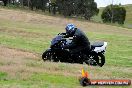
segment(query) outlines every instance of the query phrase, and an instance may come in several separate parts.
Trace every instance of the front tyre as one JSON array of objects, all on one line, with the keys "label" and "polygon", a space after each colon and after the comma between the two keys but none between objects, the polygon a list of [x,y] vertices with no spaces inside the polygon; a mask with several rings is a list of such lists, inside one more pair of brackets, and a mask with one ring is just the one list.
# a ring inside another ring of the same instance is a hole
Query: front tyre
[{"label": "front tyre", "polygon": [[51,61],[52,57],[52,55],[51,51],[47,51],[49,50],[45,51],[42,55],[42,58],[44,62],[47,61]]}]

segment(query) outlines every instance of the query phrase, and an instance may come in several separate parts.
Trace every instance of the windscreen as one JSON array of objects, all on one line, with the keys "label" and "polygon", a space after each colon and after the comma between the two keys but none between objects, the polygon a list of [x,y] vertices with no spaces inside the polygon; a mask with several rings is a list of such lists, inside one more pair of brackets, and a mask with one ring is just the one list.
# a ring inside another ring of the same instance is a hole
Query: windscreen
[{"label": "windscreen", "polygon": [[53,45],[57,43],[58,43],[58,41],[62,40],[62,36],[59,35],[54,38],[53,39],[51,42],[51,45]]}]

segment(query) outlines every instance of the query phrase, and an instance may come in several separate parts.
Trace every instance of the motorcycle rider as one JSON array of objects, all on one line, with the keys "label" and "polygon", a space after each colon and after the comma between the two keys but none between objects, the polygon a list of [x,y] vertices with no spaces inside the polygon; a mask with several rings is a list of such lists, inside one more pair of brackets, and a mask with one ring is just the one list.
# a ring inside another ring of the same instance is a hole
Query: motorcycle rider
[{"label": "motorcycle rider", "polygon": [[66,35],[64,37],[66,38],[73,37],[72,42],[70,44],[66,45],[65,44],[62,48],[71,50],[70,51],[70,53],[77,53],[81,51],[81,52],[85,52],[84,53],[89,51],[90,49],[90,44],[89,40],[85,34],[84,32],[77,28],[76,28],[74,24],[67,24],[65,28],[66,32]]}]

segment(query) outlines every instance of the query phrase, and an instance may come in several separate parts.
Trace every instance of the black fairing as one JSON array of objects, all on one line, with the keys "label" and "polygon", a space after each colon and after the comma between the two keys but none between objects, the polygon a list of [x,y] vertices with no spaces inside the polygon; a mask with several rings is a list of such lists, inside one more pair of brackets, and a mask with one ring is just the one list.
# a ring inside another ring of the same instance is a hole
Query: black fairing
[{"label": "black fairing", "polygon": [[63,36],[58,36],[60,35],[56,36],[56,37],[52,39],[51,44],[51,46],[56,44],[60,41],[62,40]]},{"label": "black fairing", "polygon": [[56,37],[52,39],[50,48],[52,49],[56,49],[57,50],[62,48],[62,44],[65,44],[66,43],[66,39],[64,39],[62,35],[60,35],[56,36]]}]

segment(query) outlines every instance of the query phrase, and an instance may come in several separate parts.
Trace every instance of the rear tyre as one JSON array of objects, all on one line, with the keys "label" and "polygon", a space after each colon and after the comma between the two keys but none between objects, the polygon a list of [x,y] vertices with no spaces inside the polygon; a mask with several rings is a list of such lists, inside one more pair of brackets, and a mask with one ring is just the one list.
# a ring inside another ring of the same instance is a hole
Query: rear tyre
[{"label": "rear tyre", "polygon": [[97,63],[101,68],[105,63],[105,57],[102,53],[98,53],[98,58]]},{"label": "rear tyre", "polygon": [[98,57],[96,53],[93,52],[90,54],[89,55],[87,58],[86,60],[85,58],[85,62],[87,65],[96,66],[98,65],[97,62]]}]

